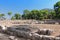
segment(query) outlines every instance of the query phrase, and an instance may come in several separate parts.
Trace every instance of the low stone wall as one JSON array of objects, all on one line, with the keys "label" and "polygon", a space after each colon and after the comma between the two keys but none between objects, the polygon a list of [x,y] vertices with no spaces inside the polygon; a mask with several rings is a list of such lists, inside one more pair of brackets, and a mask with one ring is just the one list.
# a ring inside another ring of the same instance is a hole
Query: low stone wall
[{"label": "low stone wall", "polygon": [[[16,31],[15,33],[11,32],[9,34],[15,36],[22,37],[27,39],[36,40],[60,40],[60,37],[50,36],[44,35],[40,35],[36,33],[27,33],[22,31],[18,32],[20,31]],[[15,34],[16,35],[14,35],[14,34]]]}]

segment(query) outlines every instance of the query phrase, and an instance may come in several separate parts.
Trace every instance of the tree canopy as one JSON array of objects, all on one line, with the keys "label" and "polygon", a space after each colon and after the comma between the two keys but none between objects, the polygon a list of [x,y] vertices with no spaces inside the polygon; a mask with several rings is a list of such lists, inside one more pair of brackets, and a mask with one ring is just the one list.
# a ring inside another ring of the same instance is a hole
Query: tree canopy
[{"label": "tree canopy", "polygon": [[17,19],[21,19],[21,15],[18,13],[17,13],[14,15],[15,19],[19,20]]},{"label": "tree canopy", "polygon": [[34,19],[38,20],[47,19],[53,19],[55,16],[55,11],[53,10],[50,11],[50,8],[49,10],[47,9],[43,9],[41,10],[34,10],[28,11],[30,10],[24,10],[24,14],[21,16],[25,19]]},{"label": "tree canopy", "polygon": [[56,17],[60,19],[60,1],[58,2],[54,5],[54,9],[56,13]]}]

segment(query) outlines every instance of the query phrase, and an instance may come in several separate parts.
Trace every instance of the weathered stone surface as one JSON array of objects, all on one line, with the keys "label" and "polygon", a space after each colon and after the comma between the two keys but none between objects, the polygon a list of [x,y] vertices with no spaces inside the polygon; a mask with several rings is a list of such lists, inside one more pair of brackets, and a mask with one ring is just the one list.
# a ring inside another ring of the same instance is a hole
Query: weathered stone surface
[{"label": "weathered stone surface", "polygon": [[9,40],[7,35],[0,33],[0,40]]},{"label": "weathered stone surface", "polygon": [[53,31],[54,30],[46,29],[39,29],[37,32],[38,34],[43,35],[51,35]]},{"label": "weathered stone surface", "polygon": [[0,33],[0,40],[31,40],[29,39],[24,38],[13,36],[9,35]]},{"label": "weathered stone surface", "polygon": [[15,36],[9,36],[9,38],[10,40],[14,40],[15,38]]},{"label": "weathered stone surface", "polygon": [[42,36],[43,40],[54,40],[55,37],[53,36],[42,35],[44,36],[43,37]]},{"label": "weathered stone surface", "polygon": [[60,37],[56,37],[55,40],[60,40]]},{"label": "weathered stone surface", "polygon": [[8,30],[11,30],[9,31],[13,30],[12,31],[17,30],[28,32],[31,32],[38,29],[39,28],[34,27],[34,28],[29,25],[21,25],[17,26],[13,26],[8,28]]},{"label": "weathered stone surface", "polygon": [[[49,29],[40,29],[38,30],[37,28],[38,31],[33,31],[36,30],[35,28],[33,28],[26,26],[28,27],[24,26],[26,27],[22,26],[24,27],[20,26],[22,27],[10,27],[6,29],[8,30],[4,30],[2,29],[4,33],[8,34],[9,36],[10,34],[9,38],[8,36],[6,40],[8,39],[9,40],[60,40],[60,38],[58,37],[53,36],[49,36],[53,31]],[[18,39],[20,38],[24,38],[22,39]],[[3,39],[5,37],[4,35]],[[15,38],[18,37],[19,37],[19,38]],[[1,40],[2,40],[2,39],[1,38]]]},{"label": "weathered stone surface", "polygon": [[35,33],[32,33],[31,39],[34,40],[41,40],[41,36],[40,38],[39,34]]}]

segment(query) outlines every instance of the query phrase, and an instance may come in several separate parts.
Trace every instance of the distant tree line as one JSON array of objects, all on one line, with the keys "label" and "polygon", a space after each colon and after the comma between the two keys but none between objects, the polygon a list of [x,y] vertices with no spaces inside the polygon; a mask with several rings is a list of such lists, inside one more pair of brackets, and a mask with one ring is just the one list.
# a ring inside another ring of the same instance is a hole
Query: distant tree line
[{"label": "distant tree line", "polygon": [[34,10],[30,11],[28,10],[24,10],[24,14],[22,15],[23,19],[34,19],[38,20],[47,19],[54,19],[56,15],[55,11],[50,9],[43,9],[41,10]]},{"label": "distant tree line", "polygon": [[[54,5],[54,9],[47,9],[35,10],[30,10],[32,11],[25,9],[27,10],[24,10],[22,15],[19,13],[15,13],[12,17],[12,12],[8,12],[7,14],[8,14],[10,19],[13,20],[26,19],[33,19],[37,20],[50,19],[60,19],[60,1],[55,4]],[[5,17],[5,14],[0,14],[0,18],[3,17]]]}]

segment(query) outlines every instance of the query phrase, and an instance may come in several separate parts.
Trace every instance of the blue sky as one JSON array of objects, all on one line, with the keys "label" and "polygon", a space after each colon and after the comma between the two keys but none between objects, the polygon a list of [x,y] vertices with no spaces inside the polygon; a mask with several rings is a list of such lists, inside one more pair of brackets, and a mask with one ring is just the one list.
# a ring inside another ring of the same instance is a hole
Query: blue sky
[{"label": "blue sky", "polygon": [[0,13],[4,13],[7,14],[7,12],[12,11],[13,14],[19,12],[21,15],[23,12],[23,10],[28,9],[29,10],[38,9],[39,10],[40,9],[49,8],[53,9],[53,5],[58,1],[60,0],[0,0]]}]

